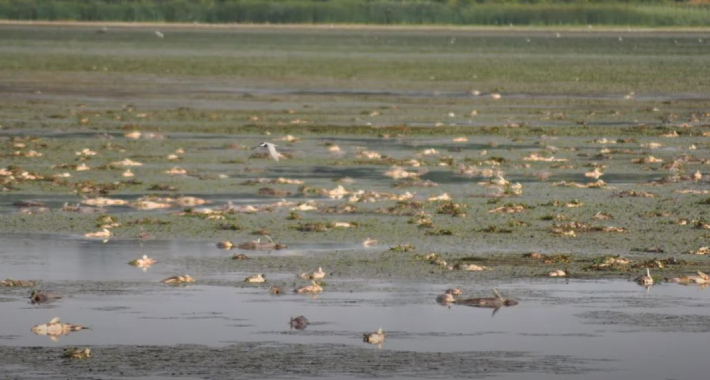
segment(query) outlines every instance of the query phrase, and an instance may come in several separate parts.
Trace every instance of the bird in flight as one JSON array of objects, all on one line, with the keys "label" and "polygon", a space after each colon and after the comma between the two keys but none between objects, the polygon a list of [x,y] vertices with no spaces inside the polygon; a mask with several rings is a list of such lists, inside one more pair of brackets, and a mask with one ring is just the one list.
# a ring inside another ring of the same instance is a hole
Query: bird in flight
[{"label": "bird in flight", "polygon": [[279,154],[276,150],[276,145],[272,143],[266,142],[264,142],[257,147],[262,148],[267,148],[270,156],[273,159],[278,162],[279,160]]}]

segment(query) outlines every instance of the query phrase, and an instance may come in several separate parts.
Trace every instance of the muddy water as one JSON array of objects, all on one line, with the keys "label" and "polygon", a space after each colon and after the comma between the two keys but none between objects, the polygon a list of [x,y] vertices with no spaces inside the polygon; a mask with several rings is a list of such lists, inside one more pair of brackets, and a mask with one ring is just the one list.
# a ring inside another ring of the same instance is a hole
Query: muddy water
[{"label": "muddy water", "polygon": [[[703,376],[697,364],[703,360],[710,327],[710,293],[691,286],[661,285],[647,290],[627,281],[534,280],[496,285],[504,295],[517,298],[521,304],[497,310],[456,305],[449,307],[437,305],[434,300],[447,286],[370,280],[327,278],[331,290],[314,297],[291,294],[273,296],[268,293],[268,284],[253,287],[209,286],[209,279],[228,278],[239,281],[250,273],[233,272],[226,274],[192,273],[202,281],[191,286],[164,286],[157,281],[184,270],[179,258],[196,257],[206,259],[225,255],[206,242],[188,241],[115,242],[106,244],[69,237],[48,236],[42,245],[38,235],[7,235],[2,238],[0,277],[45,279],[39,288],[56,288],[65,298],[49,304],[31,305],[26,297],[29,290],[3,289],[0,305],[0,345],[3,352],[21,353],[23,347],[45,347],[50,350],[66,346],[94,346],[109,363],[113,354],[143,346],[155,346],[154,350],[213,350],[216,357],[245,344],[257,351],[267,341],[276,352],[290,351],[297,347],[313,347],[314,351],[333,346],[344,352],[386,351],[393,355],[450,355],[465,362],[481,355],[510,357],[509,368],[492,366],[492,373],[534,372],[541,378],[557,373],[569,372],[564,378],[594,379],[621,376],[632,379],[651,378],[686,378]],[[63,321],[88,326],[88,330],[60,337],[58,342],[33,334],[29,328],[59,315]],[[145,272],[126,264],[138,250],[158,259],[159,263]],[[362,343],[362,334],[382,327],[387,336],[382,348]],[[461,285],[465,297],[489,296],[490,286],[481,286],[471,279]],[[302,331],[289,328],[289,318],[304,314],[312,324]],[[289,285],[298,283],[291,273],[276,273],[266,278]],[[419,377],[404,367],[388,373],[398,378]],[[517,368],[530,361],[550,362],[550,367]]]}]

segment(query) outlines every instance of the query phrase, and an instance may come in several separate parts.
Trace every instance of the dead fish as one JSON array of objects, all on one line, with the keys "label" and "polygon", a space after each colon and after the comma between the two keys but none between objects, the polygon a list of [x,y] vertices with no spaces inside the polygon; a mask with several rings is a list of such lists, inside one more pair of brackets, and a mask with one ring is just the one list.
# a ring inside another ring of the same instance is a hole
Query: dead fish
[{"label": "dead fish", "polygon": [[0,287],[31,287],[36,285],[36,281],[17,280],[7,279],[5,280],[0,281]]},{"label": "dead fish", "polygon": [[493,292],[496,297],[486,298],[474,298],[462,300],[459,300],[455,303],[470,306],[477,307],[494,308],[493,316],[502,306],[514,306],[518,304],[517,300],[502,297],[498,291],[494,289]]},{"label": "dead fish", "polygon": [[368,238],[363,242],[363,246],[366,247],[372,247],[378,245],[378,240],[370,238]]},{"label": "dead fish", "polygon": [[288,247],[284,244],[274,242],[267,234],[268,242],[261,242],[260,238],[255,241],[248,242],[240,244],[237,246],[239,249],[250,250],[280,250]]},{"label": "dead fish", "polygon": [[177,284],[190,283],[195,282],[195,279],[188,275],[176,275],[178,276],[173,276],[165,279],[161,281],[161,283],[168,284]]},{"label": "dead fish", "polygon": [[447,293],[445,293],[438,296],[437,295],[436,301],[438,304],[445,305],[449,305],[455,302],[457,302],[456,301],[455,297],[451,294]]},{"label": "dead fish", "polygon": [[276,286],[272,286],[270,289],[270,293],[273,295],[279,295],[283,293],[283,289],[280,287]]},{"label": "dead fish", "polygon": [[584,175],[589,178],[599,179],[600,177],[604,175],[604,174],[599,167],[593,169],[593,171],[587,172]]},{"label": "dead fish", "polygon": [[255,274],[257,275],[252,275],[247,277],[244,281],[244,282],[249,283],[262,283],[266,282],[266,280],[263,274]]},{"label": "dead fish", "polygon": [[568,275],[566,271],[557,269],[559,270],[550,271],[547,275],[550,277],[565,277]]},{"label": "dead fish", "polygon": [[646,267],[646,274],[647,275],[636,278],[636,282],[640,285],[646,286],[650,286],[653,285],[654,281],[651,275],[650,274],[650,269]]},{"label": "dead fish", "polygon": [[454,295],[452,296],[458,296],[462,295],[462,290],[459,288],[450,288],[445,291],[446,294]]},{"label": "dead fish", "polygon": [[323,279],[326,275],[326,273],[321,269],[323,268],[319,267],[318,270],[312,273],[303,273],[298,277],[301,278],[305,279],[318,280]]},{"label": "dead fish", "polygon": [[145,240],[152,239],[152,235],[148,232],[146,231],[141,231],[137,236],[138,239],[141,240]]},{"label": "dead fish", "polygon": [[668,279],[666,280],[669,282],[677,283],[685,285],[692,284],[697,284],[704,285],[710,283],[710,276],[702,272],[698,271],[698,276],[693,275],[689,275]]},{"label": "dead fish", "polygon": [[323,288],[318,284],[314,281],[312,281],[312,285],[309,285],[297,288],[293,292],[299,294],[310,293],[319,293],[323,291]]},{"label": "dead fish", "polygon": [[119,199],[114,199],[99,197],[100,198],[86,199],[80,202],[84,204],[90,206],[104,207],[105,206],[121,206],[129,204],[127,201]]},{"label": "dead fish", "polygon": [[40,201],[32,200],[22,200],[24,201],[19,201],[13,202],[13,206],[20,207],[46,207],[46,204]]},{"label": "dead fish", "polygon": [[173,206],[169,203],[163,203],[146,200],[142,200],[132,203],[131,207],[142,210],[148,210],[163,209],[170,208]]},{"label": "dead fish", "polygon": [[72,205],[65,203],[61,210],[67,212],[74,212],[83,214],[96,213],[103,213],[105,212],[102,208],[96,207],[81,206],[80,204]]},{"label": "dead fish", "polygon": [[84,236],[86,238],[93,238],[108,239],[112,234],[108,229],[104,228],[101,231],[89,233],[85,233]]},{"label": "dead fish", "polygon": [[291,328],[298,330],[304,330],[310,323],[306,317],[304,316],[300,316],[296,317],[292,317],[290,321],[290,324]]},{"label": "dead fish", "polygon": [[235,254],[232,258],[232,259],[237,260],[247,260],[250,258],[247,255],[243,254]]},{"label": "dead fish", "polygon": [[208,202],[205,200],[200,198],[189,196],[184,196],[176,199],[175,202],[176,203],[181,206],[186,207],[192,207],[206,204]]},{"label": "dead fish", "polygon": [[129,264],[135,266],[139,268],[147,268],[151,266],[157,262],[156,260],[150,258],[146,255],[143,255],[142,258],[131,261]]},{"label": "dead fish", "polygon": [[476,265],[476,264],[463,263],[459,263],[453,266],[454,270],[475,271],[481,271],[489,269],[488,267]]},{"label": "dead fish", "polygon": [[32,291],[30,295],[30,299],[33,304],[50,303],[62,298],[60,295],[55,292],[49,291]]},{"label": "dead fish", "polygon": [[235,246],[234,245],[232,242],[228,241],[222,241],[224,242],[219,242],[216,244],[217,248],[227,250],[231,249]]},{"label": "dead fish", "polygon": [[67,348],[64,352],[63,356],[66,358],[71,359],[76,359],[78,360],[90,358],[92,357],[91,350],[88,348],[83,349],[71,348]]},{"label": "dead fish", "polygon": [[50,337],[54,341],[58,341],[58,336],[66,335],[74,331],[78,331],[89,328],[67,323],[61,323],[59,317],[54,317],[49,323],[41,324],[32,327],[31,331],[37,335],[45,335]]},{"label": "dead fish", "polygon": [[379,328],[376,332],[363,334],[363,341],[367,343],[380,345],[384,342],[385,338],[385,334],[383,333],[382,328]]}]

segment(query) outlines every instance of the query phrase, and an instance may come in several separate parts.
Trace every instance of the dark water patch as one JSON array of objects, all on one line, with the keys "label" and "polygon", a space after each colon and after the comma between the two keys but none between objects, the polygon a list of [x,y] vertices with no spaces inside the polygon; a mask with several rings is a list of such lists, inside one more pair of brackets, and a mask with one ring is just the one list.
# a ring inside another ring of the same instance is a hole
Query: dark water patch
[{"label": "dark water patch", "polygon": [[658,332],[699,333],[706,333],[710,332],[710,314],[701,315],[685,314],[668,314],[648,312],[642,312],[636,313],[615,311],[611,310],[605,310],[603,311],[591,311],[579,314],[579,317],[587,321],[585,323],[602,325],[624,329],[631,328],[631,331],[635,331],[652,330]]},{"label": "dark water patch", "polygon": [[201,346],[189,345],[172,347],[144,346],[140,347],[108,346],[93,347],[92,352],[94,356],[91,360],[77,361],[69,365],[57,366],[52,358],[61,356],[61,348],[0,348],[0,364],[14,370],[7,374],[17,378],[28,378],[20,368],[28,366],[56,376],[84,379],[107,376],[135,377],[140,376],[193,376],[211,378],[251,379],[255,377],[264,378],[307,378],[318,377],[339,378],[352,376],[374,378],[386,377],[407,378],[481,378],[510,373],[528,373],[530,378],[544,378],[543,374],[578,375],[593,372],[592,366],[599,362],[564,355],[550,356],[514,351],[473,351],[450,354],[435,353],[425,354],[414,352],[382,350],[330,344],[314,345],[266,343],[241,343],[218,349]]}]

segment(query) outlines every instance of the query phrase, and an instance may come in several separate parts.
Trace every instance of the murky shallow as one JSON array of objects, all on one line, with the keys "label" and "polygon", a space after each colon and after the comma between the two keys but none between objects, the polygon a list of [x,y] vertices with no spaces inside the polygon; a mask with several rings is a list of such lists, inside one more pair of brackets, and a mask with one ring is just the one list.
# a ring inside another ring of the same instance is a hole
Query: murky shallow
[{"label": "murky shallow", "polygon": [[[24,347],[49,347],[78,346],[103,347],[125,346],[102,351],[104,355],[138,346],[164,346],[167,351],[180,350],[181,345],[201,345],[203,350],[227,351],[246,344],[272,344],[272,350],[291,350],[295,347],[336,347],[340,350],[371,350],[414,355],[434,354],[461,357],[513,353],[537,360],[551,360],[576,368],[563,378],[605,378],[619,376],[632,379],[651,378],[686,378],[702,376],[702,369],[697,366],[704,358],[710,330],[710,292],[698,288],[664,284],[647,290],[628,281],[537,280],[496,285],[504,295],[517,298],[521,304],[497,310],[456,305],[440,306],[434,300],[447,286],[404,282],[388,282],[327,278],[332,290],[316,296],[294,295],[287,286],[285,295],[273,296],[268,293],[269,284],[240,287],[203,285],[171,286],[158,284],[159,280],[184,269],[170,260],[177,256],[216,257],[225,255],[208,243],[179,241],[115,242],[108,244],[65,237],[50,244],[37,244],[35,235],[5,235],[0,250],[0,278],[43,278],[40,288],[58,286],[64,298],[50,304],[32,305],[27,298],[28,289],[0,289],[3,301],[0,305],[0,345],[20,350]],[[30,328],[58,316],[67,322],[91,328],[59,337],[58,342],[31,333]],[[160,261],[146,272],[125,264],[134,257],[136,247]],[[492,285],[480,286],[473,277],[460,285],[466,297],[488,297]],[[381,348],[362,342],[362,333],[383,329],[387,338]],[[202,280],[226,277],[239,281],[249,273],[192,274]],[[302,331],[289,328],[290,317],[305,315],[312,324]],[[276,283],[294,284],[298,282],[290,273],[274,273]],[[403,369],[391,369],[389,375],[397,377],[420,377]],[[536,370],[540,378],[562,371],[554,366]],[[499,368],[492,373],[519,372],[514,363],[509,369]]]}]

